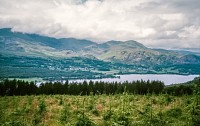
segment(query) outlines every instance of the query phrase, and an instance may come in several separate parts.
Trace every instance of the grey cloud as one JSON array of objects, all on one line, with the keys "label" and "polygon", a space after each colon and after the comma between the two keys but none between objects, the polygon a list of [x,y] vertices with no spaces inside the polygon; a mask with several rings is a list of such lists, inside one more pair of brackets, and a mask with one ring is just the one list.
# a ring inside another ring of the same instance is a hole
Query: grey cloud
[{"label": "grey cloud", "polygon": [[68,37],[73,37],[83,39],[89,39],[98,42],[102,42],[110,40],[128,40],[132,39],[143,43],[144,45],[156,47],[197,47],[199,42],[200,30],[200,19],[199,15],[200,11],[200,0],[142,0],[138,1],[132,0],[63,0],[28,0],[0,0],[0,27],[11,27],[14,31],[18,31],[32,33],[36,33],[59,38]]}]

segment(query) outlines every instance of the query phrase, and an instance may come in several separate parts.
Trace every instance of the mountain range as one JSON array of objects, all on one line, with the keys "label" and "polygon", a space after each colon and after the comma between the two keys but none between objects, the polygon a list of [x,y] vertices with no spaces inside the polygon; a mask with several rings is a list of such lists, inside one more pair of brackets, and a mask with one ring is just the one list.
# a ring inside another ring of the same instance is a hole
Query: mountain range
[{"label": "mountain range", "polygon": [[[4,69],[7,67],[17,68],[14,65],[7,62],[8,58],[13,59],[19,59],[19,61],[16,61],[17,64],[21,62],[21,58],[30,60],[24,61],[24,65],[27,62],[33,62],[35,61],[28,58],[32,58],[37,60],[40,59],[44,62],[43,65],[47,62],[42,60],[53,61],[57,60],[64,61],[66,60],[75,65],[78,57],[80,64],[75,66],[66,64],[59,66],[60,62],[57,62],[57,68],[54,68],[54,72],[58,70],[57,72],[65,70],[61,69],[63,65],[67,68],[73,66],[73,69],[78,68],[78,70],[100,73],[105,73],[99,70],[93,70],[97,68],[97,67],[104,68],[105,64],[108,65],[110,73],[114,74],[123,73],[164,73],[187,74],[200,74],[200,52],[198,47],[195,51],[190,51],[193,49],[179,49],[175,50],[157,49],[149,48],[140,43],[133,40],[125,41],[110,41],[99,44],[92,41],[72,38],[61,38],[59,39],[40,35],[17,32],[11,32],[13,31],[9,28],[0,29],[0,57],[1,67],[0,71],[2,77],[16,77],[10,74]],[[95,64],[98,66],[92,66],[90,62],[90,64],[86,65],[89,61],[97,62],[101,62],[101,64]],[[36,68],[42,68],[40,63]],[[83,61],[87,59],[87,63]],[[122,68],[119,67],[121,63]],[[83,67],[80,67],[82,63]],[[31,68],[34,67],[30,65]]]}]

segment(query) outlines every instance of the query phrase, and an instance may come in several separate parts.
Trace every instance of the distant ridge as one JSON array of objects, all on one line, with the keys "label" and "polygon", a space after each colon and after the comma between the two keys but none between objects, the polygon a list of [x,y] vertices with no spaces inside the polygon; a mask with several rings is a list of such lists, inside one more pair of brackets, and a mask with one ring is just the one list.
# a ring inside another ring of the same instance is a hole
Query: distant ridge
[{"label": "distant ridge", "polygon": [[182,53],[174,51],[167,50],[161,49],[151,49],[146,47],[142,44],[133,40],[125,41],[124,42],[120,41],[114,41],[114,40],[99,44],[88,40],[77,39],[73,38],[64,38],[58,39],[51,37],[44,36],[35,34],[31,34],[18,32],[12,32],[10,28],[4,28],[0,30],[0,52],[5,55],[7,54],[27,56],[52,57],[62,58],[73,57],[92,57],[101,60],[105,61],[122,63],[129,64],[138,64],[147,66],[162,65],[186,64],[199,64],[200,60],[199,56],[198,56],[193,53]]},{"label": "distant ridge", "polygon": [[125,41],[109,41],[104,43],[98,44],[92,41],[72,38],[63,38],[59,39],[40,35],[17,32],[12,32],[10,28],[0,29],[0,79],[5,78],[24,78],[37,77],[47,80],[56,80],[79,79],[85,79],[104,78],[115,77],[114,74],[182,74],[186,75],[191,74],[200,74],[200,56],[193,52],[183,51],[184,50],[179,51],[160,49],[153,49],[146,47],[142,44],[133,40]]}]

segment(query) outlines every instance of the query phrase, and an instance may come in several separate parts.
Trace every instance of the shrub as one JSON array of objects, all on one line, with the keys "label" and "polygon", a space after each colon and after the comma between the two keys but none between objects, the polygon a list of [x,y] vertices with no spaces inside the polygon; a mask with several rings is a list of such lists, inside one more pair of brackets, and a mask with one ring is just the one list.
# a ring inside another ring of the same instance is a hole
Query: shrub
[{"label": "shrub", "polygon": [[69,110],[69,106],[64,106],[63,110],[61,112],[60,120],[62,123],[66,123],[69,122],[70,111]]},{"label": "shrub", "polygon": [[83,113],[81,114],[79,114],[77,119],[75,123],[75,126],[96,126],[96,124],[91,120]]},{"label": "shrub", "polygon": [[41,114],[46,111],[46,105],[44,100],[41,100],[39,104],[39,111],[38,109],[39,114]]},{"label": "shrub", "polygon": [[173,117],[176,118],[180,117],[182,114],[182,110],[179,108],[173,108],[171,109],[166,112],[167,116]]}]

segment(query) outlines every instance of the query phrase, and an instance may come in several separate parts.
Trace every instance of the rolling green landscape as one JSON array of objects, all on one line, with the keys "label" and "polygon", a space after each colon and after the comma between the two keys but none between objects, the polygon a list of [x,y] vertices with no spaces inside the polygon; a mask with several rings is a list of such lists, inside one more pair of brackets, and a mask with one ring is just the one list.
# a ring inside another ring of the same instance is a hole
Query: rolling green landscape
[{"label": "rolling green landscape", "polygon": [[[200,82],[198,77],[191,81],[183,84],[177,84],[166,86],[163,81],[155,80],[140,80],[129,82],[109,82],[97,81],[69,82],[70,80],[85,79],[90,79],[113,78],[121,74],[168,74],[191,75],[198,75],[200,72],[200,57],[198,52],[175,50],[154,49],[148,48],[138,42],[132,40],[123,42],[119,41],[110,41],[100,44],[95,43],[91,41],[71,38],[66,38],[58,39],[39,35],[16,32],[12,32],[10,28],[0,29],[0,121],[0,125],[5,126],[75,126],[145,126],[198,126],[200,123]],[[38,81],[42,83],[37,84]]]},{"label": "rolling green landscape", "polygon": [[0,75],[1,79],[6,78],[41,78],[44,80],[56,80],[79,79],[83,79],[106,78],[113,78],[115,74],[171,74],[186,74],[184,75],[193,74],[198,74],[200,71],[199,65],[198,64],[182,65],[174,65],[164,66],[160,65],[153,67],[155,68],[151,68],[144,66],[131,64],[127,64],[107,62],[95,59],[76,57],[64,59],[43,58],[33,57],[4,56],[0,56],[0,68],[1,66],[0,72],[1,70]]},{"label": "rolling green landscape", "polygon": [[66,38],[58,39],[41,35],[16,32],[12,32],[10,28],[0,29],[0,79],[9,78],[41,78],[44,80],[57,80],[80,79],[87,79],[110,78],[115,77],[116,74],[172,74],[195,75],[200,73],[200,57],[198,51],[196,53],[191,51],[180,51],[148,48],[138,42],[132,40],[123,42],[121,41],[110,41],[100,44],[87,40],[83,40],[72,38]]},{"label": "rolling green landscape", "polygon": [[200,126],[200,15],[200,0],[90,0],[0,0],[0,126]]}]

